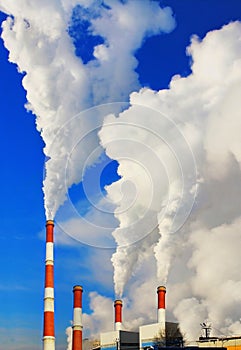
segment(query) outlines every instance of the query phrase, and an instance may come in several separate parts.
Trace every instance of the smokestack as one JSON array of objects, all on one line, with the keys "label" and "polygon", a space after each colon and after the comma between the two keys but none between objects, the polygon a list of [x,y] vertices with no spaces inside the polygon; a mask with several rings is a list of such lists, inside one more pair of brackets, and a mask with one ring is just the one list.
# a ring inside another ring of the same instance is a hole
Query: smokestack
[{"label": "smokestack", "polygon": [[162,328],[165,329],[165,300],[166,288],[164,286],[160,286],[157,288],[158,300],[158,323],[162,324]]},{"label": "smokestack", "polygon": [[73,290],[74,296],[74,301],[73,308],[74,306],[73,315],[73,325],[72,330],[73,328],[72,343],[72,350],[82,350],[82,295],[83,289],[82,287],[78,285],[79,286],[74,286]]},{"label": "smokestack", "polygon": [[55,343],[54,320],[54,252],[53,254],[54,248],[54,223],[51,219],[46,222],[46,249],[45,272],[45,279],[44,302],[44,319],[43,342],[43,350],[55,350]]},{"label": "smokestack", "polygon": [[114,304],[115,310],[115,330],[120,331],[118,330],[122,330],[122,301],[120,300],[115,300]]}]

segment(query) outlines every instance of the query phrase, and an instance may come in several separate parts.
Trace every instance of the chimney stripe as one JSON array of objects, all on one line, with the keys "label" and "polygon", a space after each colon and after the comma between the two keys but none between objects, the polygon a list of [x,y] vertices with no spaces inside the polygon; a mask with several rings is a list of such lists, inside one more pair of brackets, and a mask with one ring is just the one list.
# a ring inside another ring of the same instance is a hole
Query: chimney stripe
[{"label": "chimney stripe", "polygon": [[50,336],[54,337],[54,313],[51,311],[45,311],[45,320],[46,322],[44,324],[44,336]]},{"label": "chimney stripe", "polygon": [[74,300],[74,308],[82,308],[82,290],[75,289],[74,294],[75,295]]},{"label": "chimney stripe", "polygon": [[54,315],[54,299],[52,298],[45,298],[44,307],[44,311],[52,312]]},{"label": "chimney stripe", "polygon": [[52,288],[46,287],[48,288],[45,288],[44,294],[44,298],[50,298],[54,299],[54,289]]},{"label": "chimney stripe", "polygon": [[74,335],[72,341],[72,349],[77,350],[82,350],[82,330],[75,329],[74,331]]},{"label": "chimney stripe", "polygon": [[54,222],[52,220],[48,220],[46,223],[46,242],[52,242],[53,244],[54,240],[54,236],[53,232]]},{"label": "chimney stripe", "polygon": [[82,327],[82,308],[76,308],[75,306],[74,311],[74,326],[77,326]]},{"label": "chimney stripe", "polygon": [[54,286],[54,266],[52,265],[46,265],[45,268],[45,288],[49,288],[47,287],[53,288]]},{"label": "chimney stripe", "polygon": [[46,242],[46,263],[53,264],[54,257],[53,256],[53,242]]}]

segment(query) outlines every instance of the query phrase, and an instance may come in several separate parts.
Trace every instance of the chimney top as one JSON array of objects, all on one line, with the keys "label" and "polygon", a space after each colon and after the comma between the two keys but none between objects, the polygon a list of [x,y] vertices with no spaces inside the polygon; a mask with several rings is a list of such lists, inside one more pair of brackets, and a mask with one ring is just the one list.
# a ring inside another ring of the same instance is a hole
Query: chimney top
[{"label": "chimney top", "polygon": [[83,291],[83,290],[82,286],[78,285],[76,285],[73,287],[73,291],[74,291],[78,290]]},{"label": "chimney top", "polygon": [[55,226],[54,225],[54,221],[52,220],[47,220],[46,222],[46,226],[51,225]]}]

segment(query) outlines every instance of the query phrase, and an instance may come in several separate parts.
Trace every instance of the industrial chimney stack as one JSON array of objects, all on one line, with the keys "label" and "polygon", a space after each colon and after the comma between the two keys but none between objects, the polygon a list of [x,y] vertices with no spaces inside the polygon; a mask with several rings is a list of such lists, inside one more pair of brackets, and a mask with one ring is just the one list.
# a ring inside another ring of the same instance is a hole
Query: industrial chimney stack
[{"label": "industrial chimney stack", "polygon": [[73,328],[72,339],[72,350],[82,350],[82,296],[83,288],[80,286],[74,286],[73,290],[74,296],[74,303],[73,308],[74,306],[73,315],[73,325],[72,330]]},{"label": "industrial chimney stack", "polygon": [[157,288],[158,300],[158,322],[159,324],[160,322],[163,333],[164,337],[165,335],[165,299],[166,289],[164,286],[160,286]]},{"label": "industrial chimney stack", "polygon": [[55,343],[54,320],[54,223],[51,219],[46,222],[46,249],[45,272],[45,278],[44,301],[44,319],[43,340],[43,350],[55,350]]},{"label": "industrial chimney stack", "polygon": [[115,310],[115,330],[118,331],[122,330],[122,301],[120,300],[115,300],[114,304]]}]

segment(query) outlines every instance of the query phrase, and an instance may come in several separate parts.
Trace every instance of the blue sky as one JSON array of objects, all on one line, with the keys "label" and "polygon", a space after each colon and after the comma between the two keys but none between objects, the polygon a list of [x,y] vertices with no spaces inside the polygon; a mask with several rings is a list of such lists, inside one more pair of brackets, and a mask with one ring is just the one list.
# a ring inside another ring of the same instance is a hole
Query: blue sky
[{"label": "blue sky", "polygon": [[[35,125],[35,116],[24,108],[26,101],[26,92],[22,86],[22,75],[17,72],[16,65],[8,62],[8,52],[0,41],[0,59],[1,79],[0,83],[1,115],[1,131],[2,169],[0,174],[2,186],[0,243],[1,271],[0,296],[1,303],[0,314],[0,349],[41,349],[43,303],[44,259],[45,250],[43,236],[45,225],[45,217],[42,186],[45,157],[43,150],[44,143]],[[147,38],[135,54],[138,61],[139,86],[157,90],[168,88],[172,76],[179,74],[184,78],[191,73],[190,58],[186,54],[186,48],[190,43],[190,38],[194,33],[202,40],[207,32],[220,28],[231,21],[241,20],[241,2],[237,0],[160,0],[160,5],[172,7],[177,26],[170,33],[157,35]],[[72,315],[72,286],[80,282],[84,288],[84,313],[91,313],[89,293],[95,291],[105,297],[114,298],[114,291],[112,279],[113,267],[109,259],[114,249],[100,249],[82,244],[62,234],[55,249],[56,343],[59,350],[67,348],[65,330],[69,326]],[[102,42],[97,40],[85,45],[83,50],[80,46],[83,36],[79,35],[75,42],[77,54],[86,58],[86,62],[91,56],[86,50]],[[103,183],[108,184],[113,180],[118,179],[115,162],[105,172]],[[77,201],[81,201],[81,195],[72,188],[70,195]],[[91,181],[93,174],[86,174],[86,182]],[[76,27],[75,31],[85,29],[84,24]],[[6,15],[1,13],[0,19],[4,22]],[[4,5],[5,1],[1,0],[0,5]]]}]

